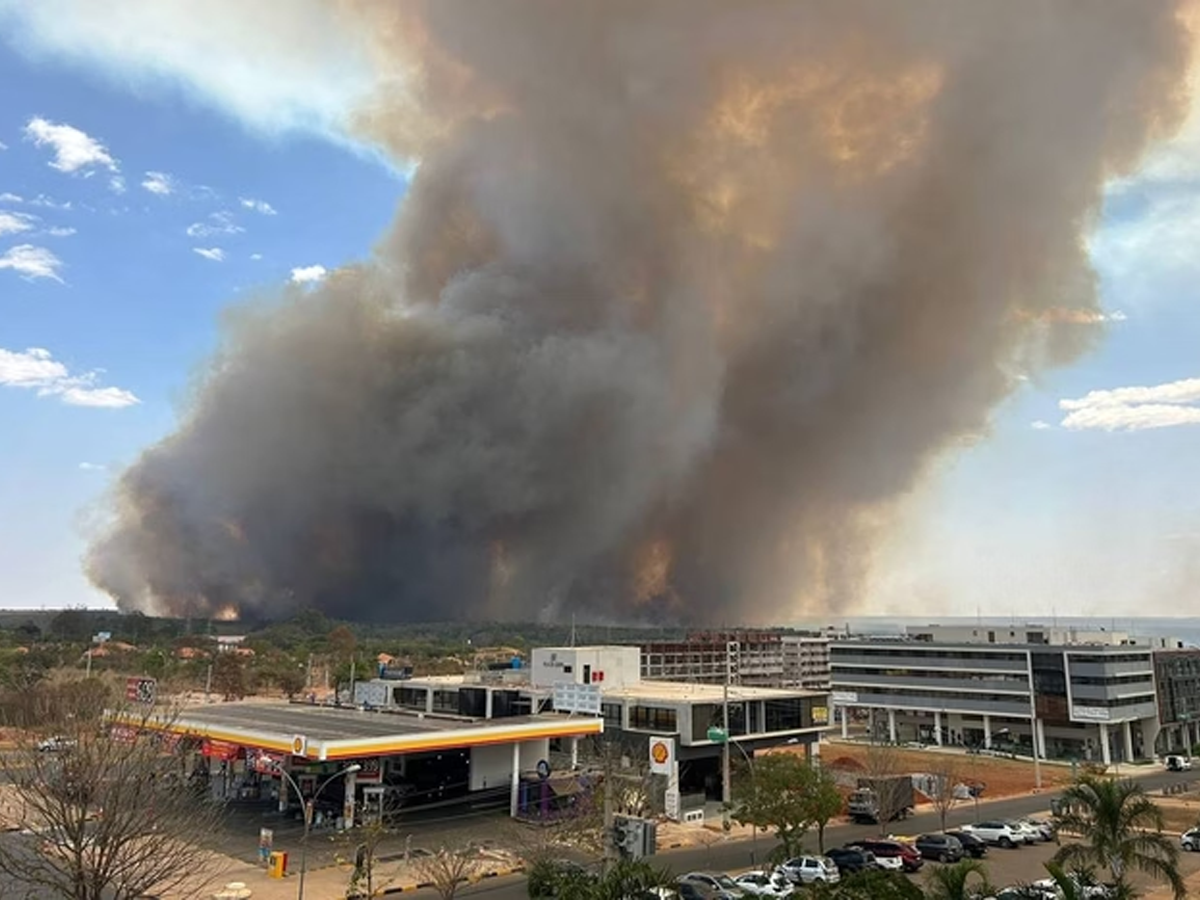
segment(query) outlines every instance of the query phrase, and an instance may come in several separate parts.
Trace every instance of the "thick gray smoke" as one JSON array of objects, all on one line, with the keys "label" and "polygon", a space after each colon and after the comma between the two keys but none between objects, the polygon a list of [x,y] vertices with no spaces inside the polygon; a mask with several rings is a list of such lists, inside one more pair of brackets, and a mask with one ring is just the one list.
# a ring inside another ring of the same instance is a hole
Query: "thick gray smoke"
[{"label": "thick gray smoke", "polygon": [[354,111],[357,132],[419,165],[394,227],[370,261],[259,306],[237,310],[177,432],[146,452],[118,482],[113,526],[90,549],[89,575],[123,607],[194,613],[233,607],[271,616],[312,604],[336,615],[381,619],[548,616],[576,610],[585,616],[725,622],[854,609],[863,599],[873,547],[935,456],[987,431],[989,413],[1027,371],[1071,359],[1097,335],[1097,299],[1083,239],[1097,218],[1104,180],[1130,170],[1149,141],[1171,132],[1185,108],[1180,94],[1190,46],[1175,3],[995,2],[595,0],[336,4],[340,16],[371,39],[380,88],[371,107]]}]

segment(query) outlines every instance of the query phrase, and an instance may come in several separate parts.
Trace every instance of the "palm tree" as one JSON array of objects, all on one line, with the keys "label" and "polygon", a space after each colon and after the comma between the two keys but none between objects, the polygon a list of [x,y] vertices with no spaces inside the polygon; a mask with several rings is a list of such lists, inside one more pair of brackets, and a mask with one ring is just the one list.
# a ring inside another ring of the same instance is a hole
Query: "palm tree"
[{"label": "palm tree", "polygon": [[1134,896],[1133,889],[1126,879],[1131,872],[1138,871],[1170,885],[1176,900],[1186,897],[1186,888],[1178,869],[1178,852],[1173,842],[1162,832],[1164,821],[1160,810],[1141,786],[1130,779],[1123,780],[1091,774],[1085,774],[1063,792],[1059,812],[1054,816],[1059,836],[1065,833],[1086,838],[1086,842],[1075,842],[1062,845],[1052,861],[1066,869],[1084,869],[1097,868],[1110,872],[1112,885],[1120,896]]},{"label": "palm tree", "polygon": [[973,898],[989,896],[993,891],[988,878],[986,866],[978,860],[966,859],[959,862],[934,869],[927,880],[925,895],[929,900],[969,900]]}]

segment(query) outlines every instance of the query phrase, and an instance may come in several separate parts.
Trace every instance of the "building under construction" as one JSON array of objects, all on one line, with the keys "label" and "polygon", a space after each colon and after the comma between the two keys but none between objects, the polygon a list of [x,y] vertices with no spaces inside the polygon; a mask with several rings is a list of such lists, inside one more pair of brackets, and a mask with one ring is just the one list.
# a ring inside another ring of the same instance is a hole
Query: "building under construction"
[{"label": "building under construction", "polygon": [[750,686],[828,690],[830,683],[829,638],[821,635],[773,629],[763,630],[740,629],[728,631],[697,631],[689,633],[680,641],[654,642],[641,645],[641,674],[643,679],[712,684],[722,683],[728,678],[731,683]]}]

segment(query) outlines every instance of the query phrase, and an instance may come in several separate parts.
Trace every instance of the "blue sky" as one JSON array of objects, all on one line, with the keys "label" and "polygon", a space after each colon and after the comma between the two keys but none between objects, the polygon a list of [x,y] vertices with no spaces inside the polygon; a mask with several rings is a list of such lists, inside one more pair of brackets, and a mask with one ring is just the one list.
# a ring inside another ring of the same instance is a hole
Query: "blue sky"
[{"label": "blue sky", "polygon": [[[296,78],[259,79],[216,55],[270,58],[270,46],[246,55],[238,41],[271,41],[261,35],[201,35],[184,49],[154,40],[153,28],[127,42],[102,11],[65,16],[61,0],[26,5],[0,0],[0,105],[0,531],[0,607],[104,604],[79,573],[79,558],[105,486],[143,448],[170,432],[193,371],[215,344],[221,309],[241,299],[365,256],[388,225],[404,192],[403,176],[337,136],[333,115],[363,84],[334,39],[326,56],[311,55]],[[1103,222],[1091,241],[1108,317],[1107,338],[1071,367],[1040,374],[995,413],[991,434],[946,453],[931,483],[908,502],[902,527],[880,554],[874,611],[907,614],[1132,615],[1192,612],[1200,589],[1200,295],[1195,243],[1200,225],[1200,127],[1193,116],[1180,138],[1156,151],[1136,176],[1111,186]],[[304,33],[284,36],[303,45]]]},{"label": "blue sky", "polygon": [[[0,445],[0,607],[104,604],[78,571],[88,523],[108,480],[142,448],[169,433],[191,374],[215,343],[221,310],[234,301],[290,281],[293,269],[332,268],[368,254],[394,213],[405,182],[377,160],[315,136],[283,136],[253,130],[174,89],[141,92],[54,59],[29,59],[0,44],[0,175],[0,384]],[[82,133],[49,132],[70,153],[83,144],[84,154],[62,162],[52,140],[37,141],[38,119]],[[93,161],[64,172],[82,157]]]}]

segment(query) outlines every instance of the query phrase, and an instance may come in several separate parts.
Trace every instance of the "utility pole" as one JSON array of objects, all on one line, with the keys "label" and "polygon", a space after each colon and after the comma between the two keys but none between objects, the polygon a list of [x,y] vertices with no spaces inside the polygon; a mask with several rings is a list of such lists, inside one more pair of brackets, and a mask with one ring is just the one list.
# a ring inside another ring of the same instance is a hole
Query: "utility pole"
[{"label": "utility pole", "polygon": [[210,700],[212,677],[213,665],[211,661],[210,661],[207,666],[205,693],[206,703]]},{"label": "utility pole", "polygon": [[722,748],[722,785],[723,821],[727,825],[729,821],[729,810],[731,803],[731,764],[729,742],[730,737],[729,710],[729,690],[732,673],[732,643],[726,640],[725,678],[723,680],[723,729],[725,736]]}]

